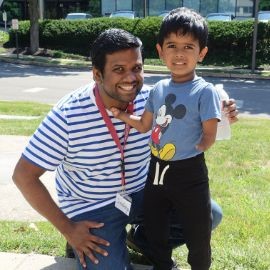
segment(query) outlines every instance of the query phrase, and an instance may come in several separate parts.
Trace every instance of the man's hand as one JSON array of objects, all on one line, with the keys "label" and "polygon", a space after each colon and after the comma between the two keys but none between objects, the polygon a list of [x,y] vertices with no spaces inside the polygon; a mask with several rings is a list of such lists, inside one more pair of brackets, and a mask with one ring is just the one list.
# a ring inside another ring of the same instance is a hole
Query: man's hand
[{"label": "man's hand", "polygon": [[228,101],[224,101],[224,111],[229,120],[230,124],[232,124],[238,121],[237,114],[238,116],[238,111],[236,107],[236,103],[234,99],[229,99]]},{"label": "man's hand", "polygon": [[91,221],[83,221],[79,222],[73,223],[72,228],[72,232],[68,233],[64,235],[71,246],[75,249],[80,261],[81,265],[86,268],[85,255],[89,257],[89,258],[93,263],[98,264],[97,258],[95,257],[95,253],[99,253],[104,256],[108,256],[108,252],[100,247],[100,245],[109,246],[110,244],[109,242],[99,237],[92,234],[90,229],[98,229],[104,226],[104,224]]}]

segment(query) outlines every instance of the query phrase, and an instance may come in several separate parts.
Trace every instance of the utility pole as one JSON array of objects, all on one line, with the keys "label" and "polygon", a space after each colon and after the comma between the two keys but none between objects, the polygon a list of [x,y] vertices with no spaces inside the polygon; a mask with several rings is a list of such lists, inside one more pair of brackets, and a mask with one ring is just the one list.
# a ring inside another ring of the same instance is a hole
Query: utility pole
[{"label": "utility pole", "polygon": [[144,0],[144,18],[146,17],[147,11],[146,13],[147,9],[147,0]]},{"label": "utility pole", "polygon": [[257,41],[258,25],[258,14],[259,0],[255,0],[255,12],[254,16],[255,18],[254,25],[253,38],[252,55],[252,73],[255,73],[256,63],[256,51]]}]

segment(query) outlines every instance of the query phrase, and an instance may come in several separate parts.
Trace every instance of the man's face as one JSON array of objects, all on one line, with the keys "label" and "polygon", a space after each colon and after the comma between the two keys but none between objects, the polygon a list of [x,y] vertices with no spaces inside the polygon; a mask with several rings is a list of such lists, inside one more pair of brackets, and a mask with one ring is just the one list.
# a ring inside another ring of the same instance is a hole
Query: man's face
[{"label": "man's face", "polygon": [[101,97],[105,105],[105,107],[109,108],[113,106],[123,107],[127,105],[127,103],[133,101],[143,85],[143,63],[141,53],[139,48],[132,48],[130,49],[122,50],[106,56],[106,61],[103,74],[95,68],[93,68],[93,73],[94,79],[98,85]]}]

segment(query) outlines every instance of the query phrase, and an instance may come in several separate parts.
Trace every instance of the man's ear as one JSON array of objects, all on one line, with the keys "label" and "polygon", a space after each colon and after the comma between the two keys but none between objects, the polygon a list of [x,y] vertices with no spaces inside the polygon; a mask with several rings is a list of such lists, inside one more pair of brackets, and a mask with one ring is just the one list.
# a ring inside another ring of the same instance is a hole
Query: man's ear
[{"label": "man's ear", "polygon": [[163,59],[163,54],[162,49],[160,45],[161,44],[156,44],[156,48],[159,55],[159,57],[162,61]]},{"label": "man's ear", "polygon": [[202,62],[208,51],[208,47],[204,47],[201,51],[199,55],[199,59],[198,62]]},{"label": "man's ear", "polygon": [[101,71],[94,67],[93,67],[92,71],[93,75],[93,78],[96,83],[101,83],[102,81],[102,75]]}]

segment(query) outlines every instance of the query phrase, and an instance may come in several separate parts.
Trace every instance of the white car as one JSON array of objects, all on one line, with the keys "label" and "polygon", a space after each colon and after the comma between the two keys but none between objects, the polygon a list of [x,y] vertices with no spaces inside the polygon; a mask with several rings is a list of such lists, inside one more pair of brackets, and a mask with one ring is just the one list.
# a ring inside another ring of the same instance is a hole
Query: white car
[{"label": "white car", "polygon": [[206,16],[206,20],[211,21],[231,21],[235,18],[234,17],[232,14],[228,13],[211,13]]},{"label": "white car", "polygon": [[135,17],[135,12],[133,11],[114,11],[116,12],[112,12],[109,17],[111,18],[118,17],[122,17],[132,19],[136,18]]},{"label": "white car", "polygon": [[92,18],[92,15],[88,13],[68,13],[65,19],[70,20],[86,19],[88,19]]},{"label": "white car", "polygon": [[269,22],[270,20],[270,11],[259,11],[258,14],[258,21],[265,22]]}]

